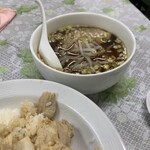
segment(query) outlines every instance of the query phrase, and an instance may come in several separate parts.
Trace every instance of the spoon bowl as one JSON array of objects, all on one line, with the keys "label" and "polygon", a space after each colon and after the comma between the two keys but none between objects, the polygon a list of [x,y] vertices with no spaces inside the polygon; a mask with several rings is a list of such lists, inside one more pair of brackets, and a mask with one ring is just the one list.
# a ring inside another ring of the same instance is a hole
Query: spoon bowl
[{"label": "spoon bowl", "polygon": [[49,66],[57,69],[62,70],[62,66],[57,56],[50,45],[48,39],[47,27],[46,18],[44,10],[44,8],[41,1],[40,0],[36,0],[36,1],[39,5],[42,13],[42,21],[43,21],[42,25],[42,29],[40,42],[39,47],[39,52],[42,57],[44,60]]}]

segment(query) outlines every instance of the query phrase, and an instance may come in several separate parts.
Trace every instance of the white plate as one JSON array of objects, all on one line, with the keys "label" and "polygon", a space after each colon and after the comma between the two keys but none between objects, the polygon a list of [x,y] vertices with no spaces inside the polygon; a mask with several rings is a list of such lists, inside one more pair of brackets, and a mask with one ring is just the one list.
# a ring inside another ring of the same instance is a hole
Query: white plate
[{"label": "white plate", "polygon": [[0,83],[0,108],[17,108],[22,100],[26,98],[30,99],[37,100],[44,91],[49,91],[57,93],[58,108],[59,110],[56,116],[57,120],[63,118],[68,120],[75,128],[75,134],[72,140],[72,146],[74,150],[94,150],[96,147],[101,146],[103,150],[125,150],[125,147],[119,135],[114,127],[102,110],[97,106],[88,98],[75,90],[66,86],[56,83],[48,81],[42,80],[23,79],[19,80],[15,80],[5,81]]}]

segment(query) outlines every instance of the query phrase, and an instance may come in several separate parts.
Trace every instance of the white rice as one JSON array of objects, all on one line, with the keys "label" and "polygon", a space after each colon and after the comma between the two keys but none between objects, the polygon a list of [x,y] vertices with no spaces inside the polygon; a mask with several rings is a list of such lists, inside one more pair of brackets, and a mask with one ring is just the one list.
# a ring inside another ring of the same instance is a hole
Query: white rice
[{"label": "white rice", "polygon": [[11,109],[8,108],[4,109],[0,109],[0,124],[4,124],[8,125],[9,121],[14,117],[19,117],[19,109]]}]

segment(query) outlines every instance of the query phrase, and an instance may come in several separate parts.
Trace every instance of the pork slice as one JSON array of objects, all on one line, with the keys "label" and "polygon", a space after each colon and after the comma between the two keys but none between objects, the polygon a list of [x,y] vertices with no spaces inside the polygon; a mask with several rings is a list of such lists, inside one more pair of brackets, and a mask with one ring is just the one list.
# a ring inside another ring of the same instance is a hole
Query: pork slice
[{"label": "pork slice", "polygon": [[67,146],[70,146],[71,142],[71,138],[73,137],[73,128],[71,124],[67,121],[66,120],[62,120],[62,121],[57,122],[57,129],[59,138],[62,143]]},{"label": "pork slice", "polygon": [[52,119],[54,116],[56,112],[56,97],[54,93],[46,92],[44,92],[41,97],[40,97],[37,105],[37,109],[38,113],[43,113],[44,115],[45,116],[49,118],[50,119]]}]

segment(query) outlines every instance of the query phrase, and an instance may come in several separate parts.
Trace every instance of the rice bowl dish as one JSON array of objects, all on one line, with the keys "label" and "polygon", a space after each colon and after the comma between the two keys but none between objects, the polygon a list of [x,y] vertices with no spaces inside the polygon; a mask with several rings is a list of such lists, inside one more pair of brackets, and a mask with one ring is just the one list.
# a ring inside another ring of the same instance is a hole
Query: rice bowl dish
[{"label": "rice bowl dish", "polygon": [[[71,146],[74,150],[79,149],[93,150],[98,147],[104,150],[126,150],[121,138],[116,130],[110,121],[107,117],[98,106],[97,106],[89,99],[80,93],[66,86],[53,82],[42,80],[29,80],[22,79],[24,80],[13,80],[9,81],[1,82],[0,87],[0,110],[5,109],[15,110],[19,108],[21,103],[26,99],[30,100],[34,103],[36,103],[38,99],[44,91],[50,91],[56,93],[56,97],[58,102],[58,110],[55,115],[55,121],[64,119],[68,121],[74,128],[74,135],[71,141]],[[98,117],[92,117],[96,115]]]}]

